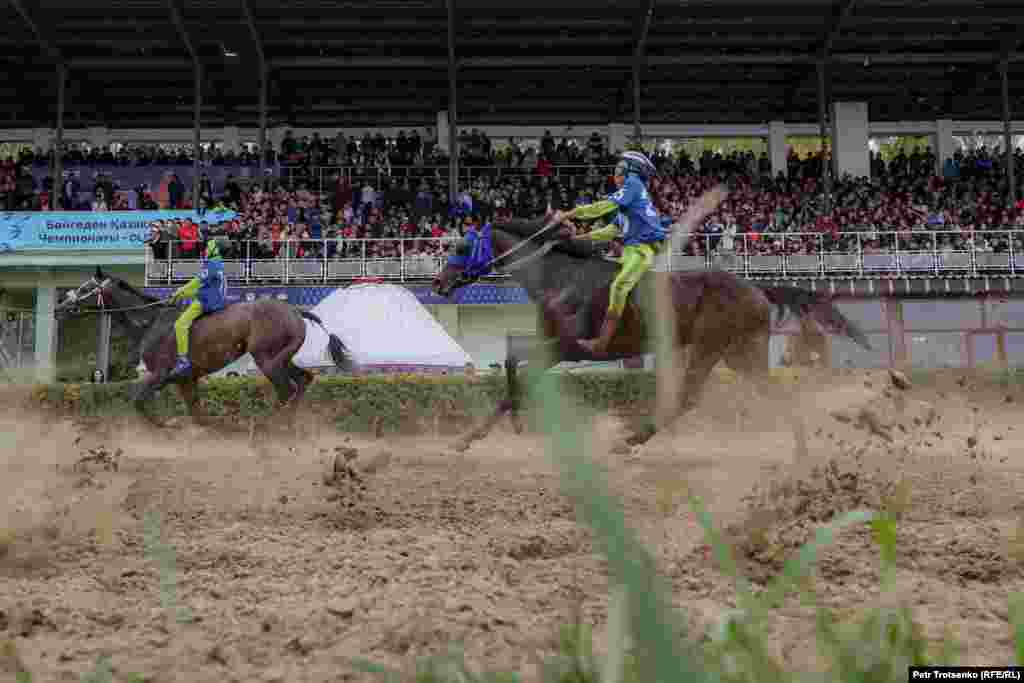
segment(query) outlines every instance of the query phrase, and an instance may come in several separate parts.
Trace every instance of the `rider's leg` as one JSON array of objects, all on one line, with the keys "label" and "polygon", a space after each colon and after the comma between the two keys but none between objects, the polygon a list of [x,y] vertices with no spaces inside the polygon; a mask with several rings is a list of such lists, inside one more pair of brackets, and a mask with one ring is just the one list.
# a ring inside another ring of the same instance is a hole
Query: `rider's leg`
[{"label": "rider's leg", "polygon": [[617,329],[629,294],[642,277],[653,265],[656,252],[656,248],[648,244],[627,245],[623,250],[621,270],[611,285],[608,310],[598,338],[580,341],[580,345],[594,355],[604,355]]},{"label": "rider's leg", "polygon": [[189,357],[189,336],[192,323],[202,314],[202,304],[197,300],[193,300],[178,318],[174,325],[177,349],[178,361],[171,373],[176,375],[191,370],[191,363]]}]

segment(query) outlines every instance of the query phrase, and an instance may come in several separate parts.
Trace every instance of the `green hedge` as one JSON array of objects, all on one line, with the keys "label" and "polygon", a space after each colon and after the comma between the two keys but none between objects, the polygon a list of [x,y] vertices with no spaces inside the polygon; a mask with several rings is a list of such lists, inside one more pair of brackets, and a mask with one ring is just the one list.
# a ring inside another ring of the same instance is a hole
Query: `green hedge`
[{"label": "green hedge", "polygon": [[[335,422],[342,430],[370,429],[380,420],[387,431],[412,428],[418,421],[431,421],[435,418],[480,418],[492,412],[496,402],[505,396],[505,375],[488,375],[471,379],[461,376],[372,375],[355,377],[321,376],[309,387],[304,404],[308,410]],[[623,372],[560,374],[563,390],[593,409],[636,409],[654,397],[655,379],[651,372],[630,371]],[[131,401],[135,383],[120,382],[104,384],[62,384],[40,385],[34,395],[35,401],[46,409],[69,415],[91,417],[124,415],[134,411]],[[276,400],[271,385],[263,378],[244,377],[207,379],[201,383],[199,393],[204,414],[216,416],[267,416],[274,413]],[[167,387],[152,402],[152,412],[162,417],[185,415],[185,407],[176,390]]]}]

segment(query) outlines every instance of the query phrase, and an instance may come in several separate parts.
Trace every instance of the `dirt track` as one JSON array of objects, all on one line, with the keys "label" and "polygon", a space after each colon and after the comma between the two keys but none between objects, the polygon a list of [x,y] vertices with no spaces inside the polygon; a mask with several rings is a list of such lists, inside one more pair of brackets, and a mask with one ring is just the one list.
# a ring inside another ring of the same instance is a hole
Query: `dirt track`
[{"label": "dirt track", "polygon": [[[601,633],[607,601],[606,572],[560,489],[540,437],[500,430],[459,457],[447,449],[453,438],[346,436],[326,431],[291,448],[267,443],[255,454],[239,439],[158,440],[128,428],[89,434],[70,422],[53,424],[12,410],[3,418],[0,466],[0,641],[14,641],[16,654],[0,649],[0,680],[24,666],[40,681],[78,681],[102,653],[112,658],[117,682],[138,671],[149,681],[357,681],[345,661],[357,655],[396,665],[462,638],[472,662],[529,671],[531,651],[551,651],[557,631],[578,606]],[[1024,535],[1017,539],[1024,438],[1019,395],[941,380],[941,386],[895,391],[884,373],[860,373],[808,383],[799,398],[809,422],[811,459],[793,465],[793,439],[770,405],[748,404],[754,416],[739,425],[731,406],[740,389],[724,383],[712,388],[703,406],[672,435],[628,453],[617,447],[621,424],[607,416],[594,426],[605,444],[595,453],[623,498],[631,522],[642,534],[695,625],[707,625],[732,606],[732,588],[710,563],[683,497],[687,490],[700,494],[744,550],[746,570],[754,578],[772,575],[788,549],[803,541],[816,522],[837,510],[886,502],[902,510],[898,582],[931,636],[941,636],[948,625],[965,645],[964,663],[990,664],[1011,658],[1006,595],[1021,588]],[[824,559],[815,585],[825,601],[852,616],[878,599],[878,558],[868,533],[849,532]],[[777,616],[779,654],[797,668],[817,667],[810,613],[794,605]],[[759,508],[743,498],[775,481],[816,481],[809,472],[832,457],[839,465],[832,482],[764,496]],[[352,465],[366,485],[362,495],[346,481],[325,484],[325,460],[332,462],[336,446],[357,449]],[[150,513],[159,512],[161,539],[176,550],[177,589],[161,584],[161,554],[146,543],[155,526]],[[81,472],[71,470],[88,448],[107,448]],[[193,616],[188,624],[166,618],[178,606]],[[104,464],[123,448],[116,472]],[[160,602],[176,594],[176,607]]]}]

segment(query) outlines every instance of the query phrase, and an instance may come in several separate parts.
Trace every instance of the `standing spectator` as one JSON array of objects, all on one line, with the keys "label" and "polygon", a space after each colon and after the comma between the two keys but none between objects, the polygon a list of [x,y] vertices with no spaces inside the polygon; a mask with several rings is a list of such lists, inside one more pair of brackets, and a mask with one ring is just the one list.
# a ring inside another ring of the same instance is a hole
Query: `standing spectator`
[{"label": "standing spectator", "polygon": [[176,173],[172,174],[168,189],[169,208],[173,210],[181,208],[183,201],[185,188],[178,177]]}]

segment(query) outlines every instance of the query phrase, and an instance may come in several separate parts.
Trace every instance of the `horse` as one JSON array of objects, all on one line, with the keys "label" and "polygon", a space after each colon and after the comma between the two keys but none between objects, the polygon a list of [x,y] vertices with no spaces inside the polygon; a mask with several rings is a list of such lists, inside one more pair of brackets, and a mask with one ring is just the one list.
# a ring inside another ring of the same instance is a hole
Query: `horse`
[{"label": "horse", "polygon": [[[773,307],[783,321],[789,314],[812,320],[833,335],[845,337],[868,350],[872,349],[864,333],[824,296],[797,287],[756,285],[731,273],[715,269],[667,273],[649,271],[629,295],[620,326],[603,357],[595,358],[577,342],[600,329],[609,301],[610,285],[618,271],[618,264],[605,259],[596,243],[551,235],[551,226],[540,220],[513,219],[484,228],[474,244],[463,239],[455,248],[457,254],[470,259],[466,266],[448,262],[431,283],[434,293],[448,299],[456,289],[472,284],[500,264],[511,279],[521,285],[538,308],[542,341],[530,350],[527,360],[527,394],[542,373],[562,361],[623,360],[657,351],[657,338],[650,324],[655,304],[655,278],[665,278],[675,316],[673,353],[689,347],[689,360],[683,378],[681,400],[660,418],[647,420],[627,441],[640,445],[693,408],[714,366],[722,361],[766,395],[780,394],[770,379],[769,345]],[[518,411],[520,399],[511,393],[498,403],[497,411],[480,427],[465,436],[456,449],[465,451],[474,440],[482,439],[505,413]],[[797,416],[790,415],[800,451],[805,450],[805,429]]]},{"label": "horse", "polygon": [[310,372],[295,365],[292,360],[305,341],[307,330],[303,319],[313,321],[328,333],[328,352],[335,366],[348,373],[354,366],[349,351],[339,337],[328,330],[316,315],[277,300],[261,300],[231,304],[219,311],[202,315],[193,323],[190,333],[190,353],[194,368],[182,377],[171,377],[170,372],[176,361],[176,347],[173,326],[181,310],[142,292],[123,280],[106,274],[98,266],[94,276],[67,294],[56,308],[58,318],[84,312],[109,314],[113,323],[136,345],[143,375],[133,399],[134,406],[140,415],[155,426],[161,426],[147,408],[148,401],[167,384],[176,384],[192,420],[198,424],[201,418],[196,390],[198,380],[223,368],[249,352],[264,376],[271,381],[281,408],[298,404],[314,377]]}]

